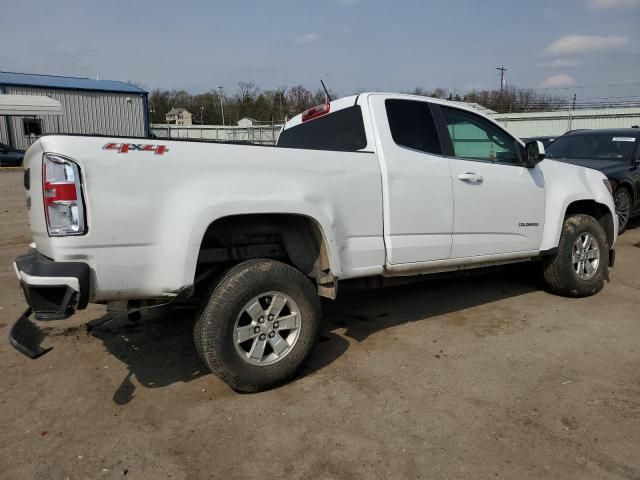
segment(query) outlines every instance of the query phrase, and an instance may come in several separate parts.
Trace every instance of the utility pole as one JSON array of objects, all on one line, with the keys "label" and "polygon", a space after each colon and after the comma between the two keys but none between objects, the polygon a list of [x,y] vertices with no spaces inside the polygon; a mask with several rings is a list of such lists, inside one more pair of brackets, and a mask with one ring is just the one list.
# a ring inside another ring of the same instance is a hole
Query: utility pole
[{"label": "utility pole", "polygon": [[568,131],[570,131],[572,128],[572,122],[575,110],[576,101],[577,95],[574,93],[571,110],[569,113]]},{"label": "utility pole", "polygon": [[[153,123],[154,115],[155,111],[153,107],[149,107],[149,115],[147,129],[148,129],[147,134],[151,133],[151,124]],[[56,133],[60,133],[60,129],[59,116],[58,118],[58,132]]]},{"label": "utility pole", "polygon": [[504,75],[507,70],[503,65],[500,66],[496,68],[499,72],[500,70],[500,91],[502,95],[504,84]]},{"label": "utility pole", "polygon": [[500,72],[500,87],[499,102],[500,106],[499,107],[500,113],[502,113],[503,97],[504,79],[504,75],[507,70],[503,65],[500,66],[495,68]]},{"label": "utility pole", "polygon": [[224,110],[223,103],[223,88],[224,87],[220,86],[218,88],[220,92],[220,105],[221,109],[222,121],[223,126],[225,126]]}]

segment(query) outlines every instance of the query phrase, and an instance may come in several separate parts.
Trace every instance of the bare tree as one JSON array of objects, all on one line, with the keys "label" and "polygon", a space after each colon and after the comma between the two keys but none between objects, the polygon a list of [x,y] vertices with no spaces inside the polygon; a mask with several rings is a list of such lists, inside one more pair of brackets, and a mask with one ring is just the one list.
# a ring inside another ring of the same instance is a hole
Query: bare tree
[{"label": "bare tree", "polygon": [[244,82],[240,81],[242,82],[238,82],[240,102],[244,103],[248,103],[256,98],[259,92],[259,88],[252,82]]},{"label": "bare tree", "polygon": [[[244,116],[249,116],[258,120],[280,122],[287,116],[295,115],[315,105],[324,103],[325,95],[323,89],[318,89],[313,93],[301,85],[291,87],[281,86],[271,90],[262,91],[252,82],[239,82],[237,91],[223,97],[226,118],[238,120]],[[496,90],[473,90],[461,96],[453,90],[442,88],[430,89],[418,87],[406,92],[417,95],[477,103],[498,112],[521,112],[562,109],[568,107],[568,101],[560,97],[540,93],[533,89],[510,86],[502,91]],[[222,93],[214,89],[205,93],[193,95],[183,90],[164,90],[154,89],[149,96],[149,106],[152,124],[165,122],[165,115],[172,107],[184,107],[196,116],[194,121],[217,124],[222,123],[220,103]],[[330,92],[332,100],[339,97],[336,93]]]},{"label": "bare tree", "polygon": [[314,105],[313,96],[310,91],[300,85],[289,88],[286,95],[289,106],[289,113],[295,115],[309,108]]}]

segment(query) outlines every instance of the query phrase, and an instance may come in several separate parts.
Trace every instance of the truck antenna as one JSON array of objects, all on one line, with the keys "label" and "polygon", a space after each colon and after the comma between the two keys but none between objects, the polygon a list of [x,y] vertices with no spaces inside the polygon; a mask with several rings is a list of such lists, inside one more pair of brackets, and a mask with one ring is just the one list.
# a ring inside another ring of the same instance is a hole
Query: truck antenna
[{"label": "truck antenna", "polygon": [[325,93],[327,101],[327,103],[329,103],[331,102],[331,98],[327,88],[326,88],[325,84],[322,79],[320,81]]}]

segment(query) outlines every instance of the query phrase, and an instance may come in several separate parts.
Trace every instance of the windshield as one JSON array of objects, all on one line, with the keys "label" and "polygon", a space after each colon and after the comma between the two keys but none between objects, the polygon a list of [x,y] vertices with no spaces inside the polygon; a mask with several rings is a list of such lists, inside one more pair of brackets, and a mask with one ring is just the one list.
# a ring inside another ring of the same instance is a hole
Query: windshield
[{"label": "windshield", "polygon": [[584,133],[575,135],[563,136],[556,139],[546,150],[546,158],[569,159],[591,159],[614,160],[623,160],[630,161],[637,139],[632,136],[605,134]]}]

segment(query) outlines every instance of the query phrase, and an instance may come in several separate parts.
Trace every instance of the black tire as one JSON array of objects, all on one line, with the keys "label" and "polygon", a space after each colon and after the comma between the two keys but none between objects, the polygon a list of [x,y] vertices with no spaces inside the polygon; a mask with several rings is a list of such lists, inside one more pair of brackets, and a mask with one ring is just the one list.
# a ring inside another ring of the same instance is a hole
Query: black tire
[{"label": "black tire", "polygon": [[[205,364],[218,376],[235,390],[243,392],[254,392],[268,389],[280,385],[290,379],[312,351],[320,332],[321,314],[320,301],[313,285],[309,278],[291,266],[277,261],[257,259],[243,262],[232,268],[223,275],[206,300],[194,328],[194,338],[197,350]],[[236,321],[249,301],[268,292],[280,292],[290,297],[295,303],[299,312],[300,329],[296,340],[285,355],[274,363],[263,365],[254,365],[240,355],[234,343],[234,332]]]},{"label": "black tire", "polygon": [[[550,290],[558,294],[571,297],[582,297],[594,295],[602,289],[605,281],[608,277],[608,267],[609,245],[605,232],[596,219],[588,215],[576,214],[565,219],[558,247],[556,254],[545,259],[543,263],[544,278]],[[572,258],[574,245],[578,237],[589,233],[597,242],[597,249],[599,253],[599,259],[597,267],[590,278],[581,278],[576,271]]]},{"label": "black tire", "polygon": [[614,201],[617,217],[618,215],[618,234],[623,233],[625,230],[631,213],[632,205],[632,195],[628,188],[624,187],[620,187],[614,194]]}]

